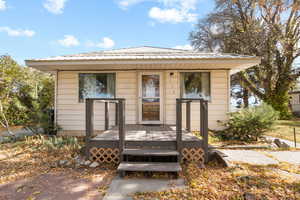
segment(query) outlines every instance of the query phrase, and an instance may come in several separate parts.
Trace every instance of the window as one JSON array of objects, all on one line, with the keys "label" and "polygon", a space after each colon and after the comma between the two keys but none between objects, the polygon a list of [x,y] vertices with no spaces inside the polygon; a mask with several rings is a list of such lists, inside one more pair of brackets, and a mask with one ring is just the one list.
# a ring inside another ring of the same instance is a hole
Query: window
[{"label": "window", "polygon": [[81,73],[83,74],[79,74],[79,102],[83,102],[85,98],[114,98],[115,96],[115,74],[113,73]]},{"label": "window", "polygon": [[210,92],[210,73],[208,72],[184,72],[182,73],[181,74],[181,97],[184,98],[203,98],[209,101],[211,97]]}]

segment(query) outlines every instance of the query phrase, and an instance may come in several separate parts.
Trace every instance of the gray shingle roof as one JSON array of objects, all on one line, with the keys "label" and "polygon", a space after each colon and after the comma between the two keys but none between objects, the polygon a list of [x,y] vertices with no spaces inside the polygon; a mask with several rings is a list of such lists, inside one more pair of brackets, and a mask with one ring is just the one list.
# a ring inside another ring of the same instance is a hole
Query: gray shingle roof
[{"label": "gray shingle roof", "polygon": [[140,47],[126,48],[121,49],[100,51],[96,52],[83,53],[77,54],[52,57],[37,59],[32,59],[27,61],[66,61],[87,60],[133,60],[156,59],[250,59],[257,58],[254,56],[250,56],[234,54],[210,53],[196,52],[198,51],[166,48],[153,47],[147,46]]}]

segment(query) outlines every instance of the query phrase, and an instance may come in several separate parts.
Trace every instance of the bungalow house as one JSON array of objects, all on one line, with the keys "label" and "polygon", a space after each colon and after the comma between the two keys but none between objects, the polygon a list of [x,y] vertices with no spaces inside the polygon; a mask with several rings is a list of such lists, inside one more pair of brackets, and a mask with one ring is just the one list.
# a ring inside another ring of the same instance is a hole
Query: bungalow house
[{"label": "bungalow house", "polygon": [[[54,73],[56,78],[55,89],[55,121],[62,129],[58,134],[73,136],[88,136],[87,153],[95,160],[102,162],[122,162],[126,160],[125,164],[119,166],[119,170],[147,170],[143,165],[134,167],[129,163],[130,155],[157,156],[176,156],[180,159],[192,159],[196,157],[202,161],[207,149],[202,152],[204,142],[191,134],[191,130],[201,130],[206,133],[208,129],[221,129],[218,120],[226,120],[230,107],[230,75],[241,70],[251,67],[260,63],[260,58],[252,56],[214,53],[202,53],[193,51],[144,46],[142,47],[128,48],[37,59],[25,60],[28,66],[42,71]],[[180,170],[180,166],[171,164],[166,170],[166,165],[154,166],[148,166],[150,171],[160,170],[161,171]],[[198,99],[204,107],[201,114]],[[147,151],[132,151],[136,150],[147,149]],[[182,102],[188,106],[181,106]],[[115,128],[117,124],[119,128]]]}]

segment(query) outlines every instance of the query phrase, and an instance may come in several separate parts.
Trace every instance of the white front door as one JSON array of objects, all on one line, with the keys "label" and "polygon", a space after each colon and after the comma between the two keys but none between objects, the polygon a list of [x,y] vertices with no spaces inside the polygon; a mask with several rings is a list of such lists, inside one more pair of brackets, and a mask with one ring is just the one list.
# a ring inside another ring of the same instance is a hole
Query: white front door
[{"label": "white front door", "polygon": [[139,78],[139,112],[139,119],[140,123],[145,124],[161,124],[162,122],[162,88],[162,77],[161,73],[147,72],[142,72],[144,73],[140,73]]}]

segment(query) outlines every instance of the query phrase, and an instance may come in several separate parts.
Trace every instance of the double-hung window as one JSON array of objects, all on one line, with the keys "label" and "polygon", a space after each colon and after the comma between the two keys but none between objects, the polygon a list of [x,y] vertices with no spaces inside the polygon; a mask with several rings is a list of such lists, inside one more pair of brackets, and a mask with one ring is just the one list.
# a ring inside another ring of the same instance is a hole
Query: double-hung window
[{"label": "double-hung window", "polygon": [[115,78],[116,80],[115,75],[114,73],[80,73],[79,76],[79,101],[82,102],[87,98],[114,98],[115,96],[115,87],[116,83]]},{"label": "double-hung window", "polygon": [[210,73],[208,72],[182,72],[180,77],[181,79],[181,97],[184,98],[202,98],[206,100],[210,100],[211,98],[210,85]]}]

